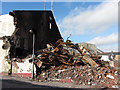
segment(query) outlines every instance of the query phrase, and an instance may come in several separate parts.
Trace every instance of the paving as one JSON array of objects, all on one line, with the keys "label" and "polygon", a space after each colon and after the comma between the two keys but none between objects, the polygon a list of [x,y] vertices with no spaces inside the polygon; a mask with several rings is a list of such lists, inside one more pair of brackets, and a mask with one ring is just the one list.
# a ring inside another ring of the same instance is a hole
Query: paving
[{"label": "paving", "polygon": [[2,86],[0,87],[5,88],[65,88],[69,89],[74,88],[72,89],[83,88],[91,88],[89,86],[83,85],[76,85],[72,83],[63,83],[65,84],[58,82],[39,82],[35,80],[34,81],[29,79],[19,77],[15,77],[6,75],[0,75],[0,82],[2,82]]}]

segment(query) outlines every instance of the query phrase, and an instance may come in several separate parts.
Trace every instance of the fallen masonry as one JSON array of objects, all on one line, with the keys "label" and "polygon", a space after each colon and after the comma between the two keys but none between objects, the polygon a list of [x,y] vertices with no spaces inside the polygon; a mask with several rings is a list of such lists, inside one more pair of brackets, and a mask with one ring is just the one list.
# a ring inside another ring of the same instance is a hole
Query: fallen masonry
[{"label": "fallen masonry", "polygon": [[74,83],[79,85],[83,84],[81,85],[89,85],[93,88],[106,88],[104,87],[113,88],[118,88],[118,71],[116,71],[107,66],[101,67],[97,67],[95,68],[88,65],[83,65],[85,66],[66,66],[64,69],[60,69],[64,67],[63,66],[57,67],[58,68],[53,67],[50,69],[45,71],[41,71],[43,72],[36,78],[40,81],[43,82],[54,81],[65,82],[70,83]]},{"label": "fallen masonry", "polygon": [[[96,53],[96,49],[98,50],[94,45],[86,44],[82,43],[80,47],[80,43],[76,44],[72,43],[67,37],[67,41],[63,40],[56,23],[52,11],[43,10],[43,11],[19,10],[13,10],[15,11],[9,13],[9,15],[13,16],[14,20],[15,30],[12,34],[11,36],[6,36],[0,37],[0,40],[4,40],[3,41],[2,49],[6,51],[5,58],[3,53],[4,62],[3,62],[5,66],[10,68],[5,68],[5,72],[9,71],[8,72],[9,75],[16,73],[23,73],[25,74],[26,72],[30,74],[34,72],[32,69],[35,65],[36,69],[36,80],[43,82],[56,81],[73,83],[79,85],[88,85],[94,88],[100,88],[104,87],[113,88],[118,88],[118,85],[120,85],[119,80],[119,70],[110,66],[114,66],[119,67],[119,64],[117,60],[115,65],[113,65],[113,61],[109,62],[111,63],[105,61],[101,59],[101,56]],[[110,55],[110,56],[113,60],[114,55]],[[84,47],[87,46],[91,48]],[[6,64],[8,64],[9,63],[8,67]],[[102,52],[101,50],[98,51]],[[8,62],[5,61],[7,60]]]},{"label": "fallen masonry", "polygon": [[[79,85],[89,85],[93,88],[106,88],[104,87],[111,88],[118,88],[119,82],[118,83],[119,79],[118,77],[119,73],[118,70],[113,68],[114,67],[110,67],[109,64],[99,58],[101,57],[94,53],[94,51],[90,52],[89,50],[84,47],[81,50],[77,44],[70,43],[72,42],[69,40],[68,39],[65,43],[63,39],[61,39],[56,42],[55,46],[51,45],[47,45],[47,48],[36,52],[35,60],[34,63],[36,67],[36,79],[41,82],[45,82],[54,81],[72,83]],[[25,58],[30,58],[31,56],[30,54],[29,56]],[[21,61],[20,59],[16,59],[16,61]],[[86,50],[84,53],[84,48]]]}]

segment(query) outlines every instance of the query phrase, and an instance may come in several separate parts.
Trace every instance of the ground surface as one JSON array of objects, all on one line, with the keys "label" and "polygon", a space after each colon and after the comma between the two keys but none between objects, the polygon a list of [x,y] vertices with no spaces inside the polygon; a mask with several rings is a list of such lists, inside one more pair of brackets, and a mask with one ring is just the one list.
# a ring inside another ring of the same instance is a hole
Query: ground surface
[{"label": "ground surface", "polygon": [[76,85],[72,83],[67,83],[53,82],[42,82],[34,81],[24,78],[10,76],[4,75],[0,75],[0,86],[1,84],[0,88],[4,89],[5,88],[49,88],[53,89],[54,88],[59,88],[57,89],[62,88],[69,89],[73,88],[71,89],[85,88],[91,88],[89,86],[83,85]]}]

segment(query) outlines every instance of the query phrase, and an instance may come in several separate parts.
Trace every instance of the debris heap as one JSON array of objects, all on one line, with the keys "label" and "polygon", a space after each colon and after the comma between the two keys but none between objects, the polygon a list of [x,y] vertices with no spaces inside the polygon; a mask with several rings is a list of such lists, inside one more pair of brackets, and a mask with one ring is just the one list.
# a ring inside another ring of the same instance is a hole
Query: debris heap
[{"label": "debris heap", "polygon": [[[109,63],[106,62],[100,59],[101,57],[97,55],[94,51],[91,51],[84,47],[81,50],[78,44],[74,44],[69,40],[68,39],[65,43],[63,39],[59,39],[55,44],[56,45],[48,44],[47,43],[47,47],[48,48],[37,51],[36,54],[35,58],[34,63],[36,67],[36,79],[41,82],[56,81],[63,82],[72,83],[80,85],[89,85],[93,88],[106,88],[104,87],[111,88],[118,88],[119,82],[118,83],[119,79],[118,77],[119,73],[118,70],[114,69],[114,68],[109,66]],[[25,59],[14,59],[18,62],[24,62]],[[32,55],[30,55],[25,58],[30,58],[31,63],[32,61]]]},{"label": "debris heap", "polygon": [[107,66],[103,67],[97,67],[95,68],[88,65],[83,65],[85,66],[68,66],[64,67],[64,70],[63,68],[62,70],[63,66],[57,67],[58,68],[53,67],[50,69],[45,71],[41,71],[43,72],[38,76],[38,80],[42,82],[49,81],[57,81],[70,83],[74,83],[79,85],[83,84],[81,85],[89,85],[94,88],[102,88],[106,87],[113,88],[117,88],[118,86],[117,87],[118,83],[118,71],[112,70]]},{"label": "debris heap", "polygon": [[[71,65],[71,66],[73,65],[88,64],[92,66],[97,66],[102,65],[101,62],[102,62],[99,58],[101,57],[97,57],[99,56],[95,54],[93,50],[93,52],[90,52],[87,48],[83,47],[81,50],[77,44],[70,43],[72,42],[69,40],[68,39],[65,43],[63,39],[59,39],[61,40],[58,40],[54,46],[52,45],[47,44],[47,48],[45,49],[43,49],[37,52],[36,62],[37,60],[37,62],[41,62],[50,66],[50,65],[54,66],[52,65],[56,66],[65,65]],[[84,50],[85,48],[85,52]],[[90,54],[87,54],[88,53]]]},{"label": "debris heap", "polygon": [[110,67],[109,64],[108,64],[100,59],[100,57],[93,52],[90,52],[87,48],[83,47],[81,50],[77,44],[70,43],[72,42],[69,40],[68,39],[65,43],[63,39],[59,39],[54,46],[52,45],[47,45],[47,48],[39,51],[38,50],[37,55],[34,62],[37,67],[39,67],[39,74],[38,72],[37,79],[40,81],[54,81],[69,82],[77,84],[89,85],[92,87],[99,88],[103,87],[116,88],[118,87],[118,71]]}]

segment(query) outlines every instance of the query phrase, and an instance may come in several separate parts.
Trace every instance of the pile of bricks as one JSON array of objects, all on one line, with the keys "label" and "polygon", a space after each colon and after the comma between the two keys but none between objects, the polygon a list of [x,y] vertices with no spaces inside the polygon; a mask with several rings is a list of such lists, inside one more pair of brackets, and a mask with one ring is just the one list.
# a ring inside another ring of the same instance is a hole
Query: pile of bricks
[{"label": "pile of bricks", "polygon": [[85,50],[90,54],[85,53],[83,49],[85,49],[85,47],[82,49],[78,48],[78,46],[68,41],[64,42],[63,40],[59,40],[56,45],[56,47],[51,45],[50,45],[45,49],[39,51],[38,54],[35,59],[35,65],[39,67],[39,74],[37,75],[37,79],[42,82],[54,81],[67,82],[76,84],[81,85],[89,85],[94,88],[100,88],[104,87],[113,88],[117,88],[118,82],[118,71],[110,67],[109,64],[104,61],[100,60],[99,56],[94,53],[94,52],[95,51],[91,52],[87,49]]},{"label": "pile of bricks", "polygon": [[89,85],[93,88],[106,88],[104,87],[113,88],[118,88],[118,71],[113,69],[108,66],[101,67],[97,66],[99,67],[92,67],[88,65],[83,65],[85,66],[80,65],[82,66],[66,66],[65,68],[61,70],[62,66],[54,68],[53,66],[51,69],[45,71],[41,71],[43,72],[38,76],[38,80],[42,82],[54,81],[67,82],[74,83],[80,85]]},{"label": "pile of bricks", "polygon": [[[119,72],[108,65],[110,64],[100,59],[100,57],[93,52],[91,52],[87,49],[84,46],[83,49],[81,49],[75,44],[74,44],[69,41],[64,42],[64,40],[58,40],[55,45],[56,46],[51,45],[47,45],[47,48],[45,49],[39,50],[41,51],[36,52],[36,55],[34,59],[34,63],[36,67],[37,80],[41,82],[57,81],[62,82],[72,83],[80,85],[89,85],[93,88],[102,88],[106,87],[111,88],[118,88],[119,82],[118,78]],[[29,56],[25,58],[30,58],[31,63],[32,61],[32,57],[30,54]],[[15,60],[18,61],[20,61],[20,59]],[[87,50],[86,51],[86,52],[83,51]]]}]

